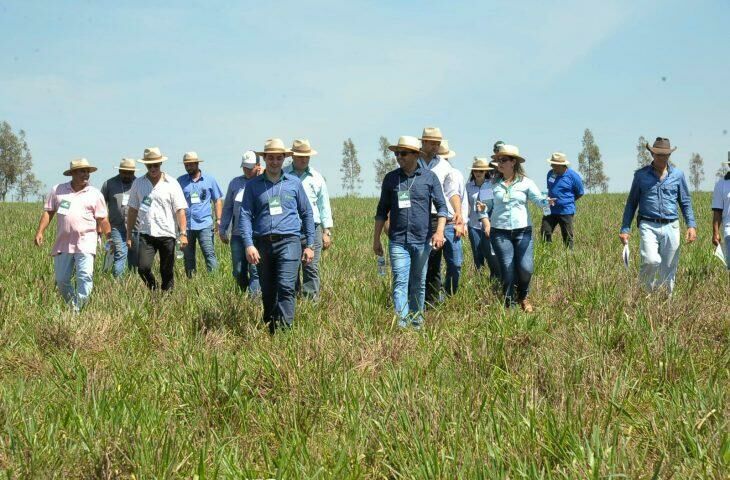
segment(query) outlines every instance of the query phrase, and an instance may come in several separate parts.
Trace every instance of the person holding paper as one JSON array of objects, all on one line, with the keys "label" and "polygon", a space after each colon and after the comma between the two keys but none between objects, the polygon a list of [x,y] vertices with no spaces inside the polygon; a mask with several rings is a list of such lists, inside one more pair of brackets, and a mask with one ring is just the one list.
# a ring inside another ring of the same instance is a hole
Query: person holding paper
[{"label": "person holding paper", "polygon": [[221,241],[225,244],[230,243],[232,264],[232,273],[240,290],[245,292],[247,290],[252,297],[258,297],[261,293],[257,266],[247,263],[243,241],[239,228],[240,209],[246,184],[255,177],[261,174],[263,170],[257,160],[257,154],[253,151],[246,151],[243,155],[241,165],[243,175],[233,178],[229,184],[223,205],[219,233]]},{"label": "person holding paper", "polygon": [[470,177],[466,187],[469,207],[468,224],[468,233],[475,266],[478,272],[486,263],[490,272],[490,279],[495,282],[500,280],[500,269],[498,260],[491,245],[489,237],[491,227],[485,202],[494,198],[490,173],[494,170],[486,158],[475,157],[472,165]]},{"label": "person holding paper", "polygon": [[559,224],[564,245],[572,251],[574,240],[574,218],[576,211],[576,201],[584,195],[584,188],[580,175],[574,170],[569,167],[570,163],[564,153],[555,151],[547,161],[551,168],[547,175],[547,189],[548,197],[555,199],[555,203],[550,209],[550,214],[543,216],[541,224],[541,234],[544,241],[552,242],[552,234],[556,226]]},{"label": "person holding paper", "polygon": [[137,230],[132,232],[132,243],[131,248],[127,248],[126,239],[126,226],[128,211],[129,194],[137,169],[135,160],[130,158],[123,158],[117,168],[119,174],[105,181],[100,189],[107,206],[111,228],[111,237],[114,247],[112,272],[113,278],[120,278],[127,268],[137,268],[137,251],[139,234]]},{"label": "person holding paper", "polygon": [[624,210],[622,224],[619,237],[623,245],[628,244],[633,218],[638,207],[638,216],[637,221],[640,234],[640,279],[643,286],[650,292],[665,286],[671,295],[674,287],[679,258],[680,240],[679,213],[680,208],[687,225],[686,240],[688,244],[696,240],[696,226],[690,194],[684,174],[675,166],[670,165],[669,160],[671,154],[677,147],[672,148],[668,138],[657,137],[653,145],[645,144],[653,158],[651,164],[636,170]]},{"label": "person holding paper", "polygon": [[[724,245],[725,249],[724,256],[724,260],[728,270],[730,270],[730,171],[728,171],[723,178],[717,182],[714,188],[712,201],[713,219],[713,233],[712,242],[716,247],[721,248],[722,239],[724,236]],[[730,168],[730,151],[726,165]]]}]

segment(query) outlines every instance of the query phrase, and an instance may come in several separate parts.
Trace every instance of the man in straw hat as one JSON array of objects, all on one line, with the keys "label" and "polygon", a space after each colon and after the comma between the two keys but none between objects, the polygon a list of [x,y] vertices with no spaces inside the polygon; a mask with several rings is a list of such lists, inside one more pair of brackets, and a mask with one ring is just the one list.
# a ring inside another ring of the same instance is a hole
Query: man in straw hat
[{"label": "man in straw hat", "polygon": [[216,270],[218,265],[214,246],[214,221],[212,215],[211,202],[215,205],[216,220],[215,229],[219,230],[222,214],[223,194],[219,185],[212,175],[204,175],[198,165],[203,162],[196,152],[186,152],[183,158],[183,163],[187,174],[180,176],[177,180],[184,193],[188,207],[186,211],[188,246],[183,251],[186,276],[190,279],[196,270],[196,243],[200,243],[208,272]]},{"label": "man in straw hat", "polygon": [[284,171],[298,177],[302,183],[312,208],[315,227],[314,258],[310,263],[302,263],[302,281],[297,274],[296,290],[304,297],[314,300],[318,300],[320,288],[319,261],[322,249],[327,249],[331,246],[333,221],[327,185],[322,175],[310,166],[310,157],[318,154],[311,146],[308,139],[295,139],[292,148],[292,163]]},{"label": "man in straw hat", "polygon": [[263,170],[258,162],[258,157],[254,151],[246,151],[243,155],[241,165],[243,175],[233,178],[229,184],[223,205],[219,234],[224,245],[230,242],[232,263],[232,272],[239,288],[243,291],[248,290],[251,296],[259,296],[261,293],[257,266],[247,263],[244,245],[239,227],[240,209],[246,185],[254,178],[261,174]]},{"label": "man in straw hat", "polygon": [[[730,171],[728,171],[723,178],[718,181],[714,188],[712,200],[713,219],[712,223],[713,229],[712,243],[716,246],[720,246],[722,242],[722,238],[724,238],[725,253],[724,256],[728,270],[730,270]],[[730,152],[728,152],[728,161],[723,163],[730,168]]]},{"label": "man in straw hat", "polygon": [[105,181],[100,189],[106,203],[109,214],[109,221],[111,225],[111,237],[114,247],[114,262],[112,268],[112,275],[118,279],[125,271],[127,267],[136,268],[137,262],[138,230],[132,231],[132,246],[128,250],[126,242],[126,226],[128,211],[129,195],[137,169],[135,160],[130,158],[123,158],[117,168],[119,173],[115,176]]},{"label": "man in straw hat", "polygon": [[[400,168],[387,173],[383,180],[380,197],[375,216],[373,250],[376,255],[383,256],[383,248],[380,239],[386,219],[390,217],[389,240],[389,253],[392,275],[393,301],[400,328],[412,325],[417,328],[422,326],[426,284],[425,280],[428,258],[432,249],[440,249],[444,242],[444,232],[448,211],[439,180],[436,174],[419,165],[421,143],[416,137],[401,136],[397,144],[388,147],[395,155]],[[432,203],[436,207],[437,223],[435,229],[430,220]]]},{"label": "man in straw hat", "polygon": [[131,247],[132,241],[131,233],[135,224],[140,232],[138,251],[138,273],[148,288],[155,291],[158,287],[158,283],[151,270],[155,255],[159,252],[160,262],[161,288],[164,292],[174,287],[174,270],[176,235],[179,230],[180,247],[184,250],[188,243],[186,213],[187,204],[182,190],[178,182],[172,177],[161,171],[161,164],[169,158],[162,155],[158,147],[145,148],[143,158],[138,161],[146,166],[147,173],[133,182],[130,192],[127,228],[127,245]]},{"label": "man in straw hat", "polygon": [[574,241],[574,216],[576,212],[576,201],[584,195],[584,188],[580,175],[574,170],[569,167],[570,163],[564,153],[556,152],[546,161],[551,165],[551,169],[547,174],[547,189],[548,197],[555,200],[554,205],[550,207],[550,214],[542,216],[541,231],[543,241],[552,242],[552,234],[556,226],[560,226],[564,245],[572,250]]},{"label": "man in straw hat", "polygon": [[[245,188],[240,213],[240,229],[249,263],[259,266],[259,272],[264,312],[264,320],[273,334],[277,328],[288,328],[292,326],[295,312],[295,287],[300,261],[309,263],[313,261],[315,236],[312,209],[300,180],[295,176],[282,171],[284,159],[292,154],[277,137],[266,141],[264,150],[256,153],[263,156],[266,166],[264,174],[250,181]],[[305,238],[304,249],[300,238],[302,231]]]},{"label": "man in straw hat", "polygon": [[619,237],[624,245],[628,244],[632,221],[638,206],[638,216],[637,221],[640,234],[640,278],[645,288],[650,292],[665,285],[672,294],[679,258],[680,241],[679,210],[680,208],[687,224],[686,241],[691,244],[696,238],[696,226],[690,194],[684,174],[677,168],[669,164],[670,155],[676,148],[672,148],[668,138],[657,137],[653,146],[646,145],[653,158],[651,164],[636,170],[624,210],[622,225]]},{"label": "man in straw hat", "polygon": [[[54,268],[56,284],[63,298],[75,311],[79,311],[87,302],[93,287],[93,269],[99,231],[105,234],[108,242],[110,238],[110,227],[107,218],[108,212],[101,192],[89,183],[90,176],[97,168],[89,164],[88,160],[83,158],[70,161],[70,167],[63,174],[71,177],[71,182],[54,185],[46,199],[44,208],[35,237],[35,245],[42,246],[44,233],[53,217],[57,216],[57,224],[56,239],[51,251],[54,261]],[[74,270],[76,282],[75,289],[71,280]]]},{"label": "man in straw hat", "polygon": [[[420,140],[422,144],[419,162],[419,167],[432,171],[437,177],[442,188],[442,192],[447,203],[448,218],[453,224],[458,225],[462,224],[461,213],[461,206],[458,185],[452,174],[453,170],[450,164],[438,155],[438,150],[443,139],[443,135],[438,127],[425,127]],[[430,255],[426,278],[426,292],[425,301],[430,304],[440,303],[443,299],[443,294],[441,274],[442,249],[433,249]],[[430,221],[434,230],[438,221],[438,217],[435,207],[432,207]]]}]

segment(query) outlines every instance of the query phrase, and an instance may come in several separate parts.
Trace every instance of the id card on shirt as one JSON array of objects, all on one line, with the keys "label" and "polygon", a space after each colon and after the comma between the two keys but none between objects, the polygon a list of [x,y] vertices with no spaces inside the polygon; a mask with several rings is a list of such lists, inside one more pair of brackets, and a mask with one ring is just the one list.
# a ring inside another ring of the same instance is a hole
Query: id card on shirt
[{"label": "id card on shirt", "polygon": [[244,193],[245,189],[240,189],[236,195],[234,201],[237,202],[241,203]]},{"label": "id card on shirt", "polygon": [[70,210],[71,204],[72,203],[68,200],[62,200],[59,205],[57,212],[60,215],[68,215]]},{"label": "id card on shirt", "polygon": [[149,196],[145,196],[140,206],[140,210],[143,212],[148,212],[150,207],[152,203],[152,198]]},{"label": "id card on shirt", "polygon": [[550,183],[554,183],[555,181],[555,177],[551,177],[553,176],[549,177],[548,182]]},{"label": "id card on shirt", "polygon": [[191,204],[199,204],[200,202],[200,198],[198,193],[196,192],[192,192],[190,196],[191,202]]},{"label": "id card on shirt", "polygon": [[122,206],[127,206],[128,204],[130,195],[125,193],[122,196]]},{"label": "id card on shirt", "polygon": [[269,214],[272,216],[283,214],[283,210],[281,201],[281,197],[277,195],[270,198],[268,204],[269,202]]},{"label": "id card on shirt", "polygon": [[410,195],[410,191],[399,191],[398,194],[398,205],[399,209],[403,209],[412,207],[411,206]]}]

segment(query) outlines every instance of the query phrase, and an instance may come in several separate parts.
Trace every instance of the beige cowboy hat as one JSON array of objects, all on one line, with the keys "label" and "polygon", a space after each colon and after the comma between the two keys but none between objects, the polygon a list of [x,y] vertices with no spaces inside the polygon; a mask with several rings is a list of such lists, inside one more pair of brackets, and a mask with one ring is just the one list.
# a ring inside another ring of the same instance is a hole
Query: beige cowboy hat
[{"label": "beige cowboy hat", "polygon": [[506,144],[498,145],[498,148],[494,155],[490,157],[495,160],[501,156],[508,156],[517,159],[519,163],[524,163],[525,159],[520,156],[518,147],[513,145]]},{"label": "beige cowboy hat", "polygon": [[69,169],[63,172],[63,176],[71,176],[71,172],[75,170],[84,169],[89,169],[90,173],[96,171],[98,168],[91,166],[86,158],[80,158],[78,159],[71,160]]},{"label": "beige cowboy hat", "polygon": [[394,152],[398,151],[407,150],[416,152],[421,153],[421,143],[419,139],[415,137],[411,136],[401,136],[399,139],[398,144],[389,146],[388,149]]},{"label": "beige cowboy hat", "polygon": [[425,127],[423,130],[422,137],[419,139],[422,141],[435,141],[439,142],[443,141],[443,135],[438,127]]},{"label": "beige cowboy hat", "polygon": [[129,158],[122,158],[118,167],[114,167],[118,170],[123,171],[137,171],[136,163],[135,159]]},{"label": "beige cowboy hat", "polygon": [[183,162],[184,164],[189,163],[201,163],[204,161],[200,159],[199,159],[198,155],[196,152],[192,151],[190,152],[186,152],[183,157]]},{"label": "beige cowboy hat", "polygon": [[446,139],[442,140],[440,146],[439,145],[438,155],[442,158],[446,159],[450,159],[456,156],[456,152],[450,150],[448,143]]},{"label": "beige cowboy hat", "polygon": [[250,150],[243,153],[241,164],[241,167],[251,169],[255,167],[257,163],[257,154],[253,151]]},{"label": "beige cowboy hat", "polygon": [[556,152],[551,155],[551,158],[547,159],[547,163],[554,165],[558,165],[567,166],[571,163],[567,160],[567,156],[563,153],[559,152]]},{"label": "beige cowboy hat", "polygon": [[294,139],[292,149],[292,156],[312,156],[317,155],[318,152],[312,148],[308,139]]},{"label": "beige cowboy hat", "polygon": [[165,161],[169,158],[162,155],[158,147],[149,147],[144,150],[143,158],[137,161],[144,164],[155,164],[160,163]]},{"label": "beige cowboy hat", "polygon": [[481,170],[485,171],[494,170],[494,169],[486,157],[475,157],[472,165],[471,170]]},{"label": "beige cowboy hat", "polygon": [[657,154],[670,154],[675,151],[677,147],[672,148],[669,139],[661,137],[657,137],[652,147],[647,142],[646,147],[650,152]]},{"label": "beige cowboy hat", "polygon": [[271,138],[265,141],[265,145],[263,151],[256,151],[255,153],[258,155],[264,156],[268,153],[269,154],[284,154],[285,158],[292,155],[292,151],[286,148],[282,140],[278,138]]}]

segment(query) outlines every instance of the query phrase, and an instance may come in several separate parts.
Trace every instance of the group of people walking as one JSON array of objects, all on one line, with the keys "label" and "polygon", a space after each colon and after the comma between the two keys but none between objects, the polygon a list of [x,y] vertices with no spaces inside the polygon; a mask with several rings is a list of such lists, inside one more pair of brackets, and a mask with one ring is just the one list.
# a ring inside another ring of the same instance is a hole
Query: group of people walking
[{"label": "group of people walking", "polygon": [[[89,184],[90,174],[98,170],[85,159],[73,160],[65,173],[72,181],[54,186],[47,198],[35,238],[36,245],[42,245],[44,233],[55,215],[58,219],[57,237],[52,249],[56,282],[63,299],[77,311],[87,302],[92,289],[94,257],[99,236],[103,234],[114,257],[111,274],[118,278],[129,268],[135,268],[148,289],[173,289],[176,246],[182,251],[187,278],[196,274],[196,251],[199,244],[208,271],[216,270],[215,236],[230,246],[233,275],[239,288],[262,300],[264,320],[272,331],[293,325],[296,295],[317,302],[320,290],[319,258],[332,243],[333,217],[325,178],[309,164],[317,153],[306,139],[295,139],[290,149],[279,138],[267,139],[263,151],[245,151],[241,162],[242,174],[231,181],[225,195],[214,178],[200,171],[202,161],[194,151],[186,153],[182,160],[186,173],[176,179],[161,170],[166,158],[157,147],[146,148],[140,160],[124,158],[119,165],[119,174],[105,181],[100,191]],[[495,142],[491,159],[475,157],[467,179],[450,162],[455,155],[438,127],[425,127],[420,138],[403,135],[391,149],[400,167],[384,175],[375,217],[373,252],[384,257],[382,234],[387,232],[394,307],[399,327],[422,327],[425,308],[437,308],[446,296],[458,292],[463,258],[463,237],[468,237],[477,271],[486,267],[495,288],[500,288],[506,308],[519,307],[529,314],[534,308],[528,299],[534,266],[534,242],[528,202],[544,210],[539,234],[548,243],[558,225],[566,248],[573,249],[576,202],[585,194],[582,182],[563,152],[551,154],[544,192],[525,174],[524,161],[517,146]],[[679,211],[687,224],[686,242],[696,239],[696,224],[685,176],[668,162],[673,150],[668,139],[659,138],[648,148],[654,162],[636,171],[626,204],[619,239],[627,244],[635,211],[640,232],[641,282],[650,291],[663,286],[673,291],[679,255]],[[713,198],[713,244],[730,243],[730,173],[717,184]],[[154,256],[159,255],[161,283],[152,272]],[[147,169],[145,176],[135,177],[138,162]],[[286,168],[285,158],[293,158]]]}]

